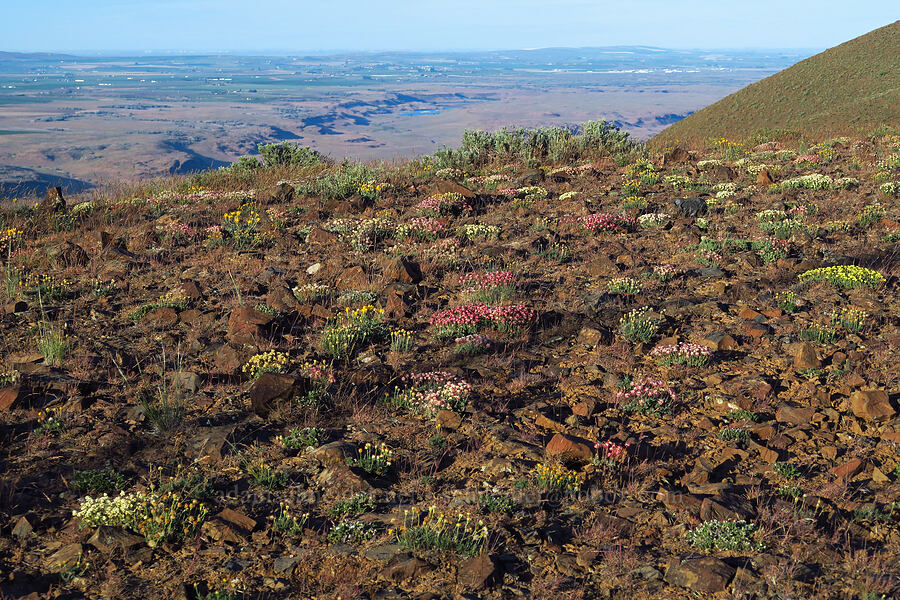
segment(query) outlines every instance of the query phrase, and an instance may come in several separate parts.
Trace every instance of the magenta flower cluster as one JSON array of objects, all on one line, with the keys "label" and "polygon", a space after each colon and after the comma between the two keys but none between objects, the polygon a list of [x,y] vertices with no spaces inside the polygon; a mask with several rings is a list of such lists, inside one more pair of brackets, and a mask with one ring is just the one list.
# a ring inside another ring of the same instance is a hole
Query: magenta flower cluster
[{"label": "magenta flower cluster", "polygon": [[703,366],[708,364],[712,352],[709,348],[696,344],[683,342],[679,344],[659,346],[655,348],[651,351],[651,355],[657,358],[659,363],[663,365],[683,364],[691,366]]},{"label": "magenta flower cluster", "polygon": [[597,457],[596,462],[601,465],[612,468],[619,468],[627,462],[628,458],[627,448],[632,444],[627,443],[621,444],[608,440],[607,441],[594,443],[594,447],[597,452]]},{"label": "magenta flower cluster", "polygon": [[532,309],[519,304],[495,306],[475,302],[440,311],[433,315],[430,322],[437,330],[437,337],[443,339],[455,338],[476,332],[483,327],[488,327],[505,332],[513,332],[523,329],[536,318],[536,312]]},{"label": "magenta flower cluster", "polygon": [[636,226],[637,222],[635,218],[627,215],[619,215],[608,213],[594,213],[582,217],[581,221],[584,227],[593,233],[610,232],[623,232],[633,230]]},{"label": "magenta flower cluster", "polygon": [[673,390],[662,380],[646,377],[631,382],[628,389],[617,393],[616,398],[625,412],[636,412],[642,414],[661,414],[669,412],[671,405],[677,401],[677,397]]},{"label": "magenta flower cluster", "polygon": [[420,202],[415,209],[425,214],[441,215],[466,213],[472,209],[465,197],[457,193],[447,193],[432,196]]},{"label": "magenta flower cluster", "polygon": [[807,163],[815,163],[817,164],[822,162],[822,158],[816,154],[806,154],[797,157],[794,161],[796,164]]},{"label": "magenta flower cluster", "polygon": [[464,288],[471,289],[485,290],[500,287],[515,287],[517,282],[517,278],[515,274],[509,271],[492,271],[481,273],[471,273],[465,274],[460,277],[460,283]]},{"label": "magenta flower cluster", "polygon": [[415,413],[420,413],[432,417],[442,410],[463,411],[472,391],[471,385],[450,373],[445,371],[434,371],[414,375],[404,376],[401,380],[404,387],[396,392],[393,399],[395,404],[405,406]]}]

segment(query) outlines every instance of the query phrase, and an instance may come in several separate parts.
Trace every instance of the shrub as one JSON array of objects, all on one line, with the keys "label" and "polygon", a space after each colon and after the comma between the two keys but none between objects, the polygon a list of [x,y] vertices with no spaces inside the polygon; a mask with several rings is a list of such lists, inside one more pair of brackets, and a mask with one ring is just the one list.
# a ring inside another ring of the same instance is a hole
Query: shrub
[{"label": "shrub", "polygon": [[763,544],[753,540],[753,535],[757,526],[741,521],[724,521],[712,520],[702,524],[695,529],[687,533],[688,542],[700,549],[706,551],[740,551],[749,550],[760,551],[764,548]]},{"label": "shrub", "polygon": [[257,148],[262,158],[264,164],[268,167],[281,166],[304,167],[311,166],[320,163],[322,160],[320,153],[307,147],[291,144],[287,142],[264,144],[259,144]]},{"label": "shrub", "polygon": [[429,160],[438,168],[455,168],[465,170],[484,166],[493,161],[509,162],[521,162],[532,167],[548,161],[557,163],[610,154],[631,152],[636,145],[629,139],[629,133],[621,131],[614,125],[605,121],[589,121],[574,130],[560,127],[533,129],[504,129],[493,132],[470,130],[464,132],[461,147],[456,149],[444,148],[437,151]]}]

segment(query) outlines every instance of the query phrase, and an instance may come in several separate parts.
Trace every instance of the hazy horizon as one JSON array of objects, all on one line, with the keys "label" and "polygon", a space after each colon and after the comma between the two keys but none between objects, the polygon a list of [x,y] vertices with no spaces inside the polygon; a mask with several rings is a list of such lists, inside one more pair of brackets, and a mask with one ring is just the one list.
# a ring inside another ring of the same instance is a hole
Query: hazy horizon
[{"label": "hazy horizon", "polygon": [[626,4],[585,0],[559,0],[551,7],[538,0],[460,0],[453,5],[402,0],[377,5],[356,0],[348,0],[340,6],[282,0],[259,0],[251,6],[237,0],[88,0],[75,4],[62,0],[38,0],[5,7],[5,18],[0,25],[3,49],[12,52],[44,52],[89,55],[196,54],[315,55],[393,52],[461,52],[621,46],[637,46],[676,49],[782,50],[819,49],[833,46],[900,19],[895,3],[880,0],[863,5],[834,2],[797,1],[787,6],[773,0],[721,8],[721,3],[708,0],[688,0],[675,4],[661,0],[633,0]]}]

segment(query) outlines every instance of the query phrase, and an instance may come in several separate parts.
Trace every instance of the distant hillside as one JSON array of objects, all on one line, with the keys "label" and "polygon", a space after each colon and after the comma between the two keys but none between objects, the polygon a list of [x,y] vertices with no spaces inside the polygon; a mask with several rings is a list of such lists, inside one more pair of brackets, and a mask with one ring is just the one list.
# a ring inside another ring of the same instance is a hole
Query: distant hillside
[{"label": "distant hillside", "polygon": [[881,125],[900,126],[900,20],[814,56],[743,89],[676,123],[653,138],[651,144],[660,146],[677,139],[688,142],[699,142],[714,138],[743,139],[762,129],[786,129],[795,131],[802,135],[819,138],[830,135],[867,133]]}]

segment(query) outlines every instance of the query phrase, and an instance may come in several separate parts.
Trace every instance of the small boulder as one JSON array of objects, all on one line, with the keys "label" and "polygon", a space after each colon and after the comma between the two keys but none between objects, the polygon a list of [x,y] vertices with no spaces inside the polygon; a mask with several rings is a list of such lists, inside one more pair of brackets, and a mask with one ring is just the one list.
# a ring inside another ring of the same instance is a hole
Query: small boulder
[{"label": "small boulder", "polygon": [[799,348],[795,354],[793,360],[793,365],[795,369],[803,370],[810,369],[819,369],[822,365],[816,354],[815,348],[808,342],[804,342]]},{"label": "small boulder", "polygon": [[588,462],[593,456],[593,451],[590,445],[587,441],[561,433],[556,433],[548,443],[545,450],[548,456],[554,457],[558,457],[566,461],[581,461]]},{"label": "small boulder", "polygon": [[409,284],[416,284],[422,281],[423,276],[419,264],[405,257],[399,257],[391,263],[386,272],[387,279]]},{"label": "small boulder", "polygon": [[851,409],[854,415],[862,419],[878,421],[889,419],[895,415],[896,411],[890,403],[888,395],[884,390],[858,390],[851,395],[850,400]]},{"label": "small boulder", "polygon": [[493,560],[487,553],[482,555],[470,558],[462,562],[459,566],[457,573],[457,581],[460,586],[467,589],[476,590],[488,587],[496,577],[497,569]]},{"label": "small boulder", "polygon": [[228,322],[228,340],[237,343],[245,343],[252,344],[255,340],[263,335],[265,327],[270,324],[272,320],[272,316],[261,312],[246,306],[238,306],[231,312]]},{"label": "small boulder", "polygon": [[673,203],[685,217],[693,218],[706,213],[708,209],[706,201],[701,198],[696,197],[694,198],[677,198]]},{"label": "small boulder", "polygon": [[288,375],[273,373],[263,373],[251,386],[249,392],[252,407],[255,413],[263,417],[267,416],[273,404],[277,401],[289,401],[295,392],[295,379]]},{"label": "small boulder", "polygon": [[705,558],[683,560],[674,559],[668,564],[665,574],[665,581],[671,584],[686,588],[696,592],[705,593],[713,593],[724,592],[736,573],[736,569],[719,559],[712,557],[703,557]]},{"label": "small boulder", "polygon": [[355,266],[346,268],[338,277],[336,281],[336,287],[340,290],[357,290],[367,288],[369,283],[368,276],[361,266]]}]

